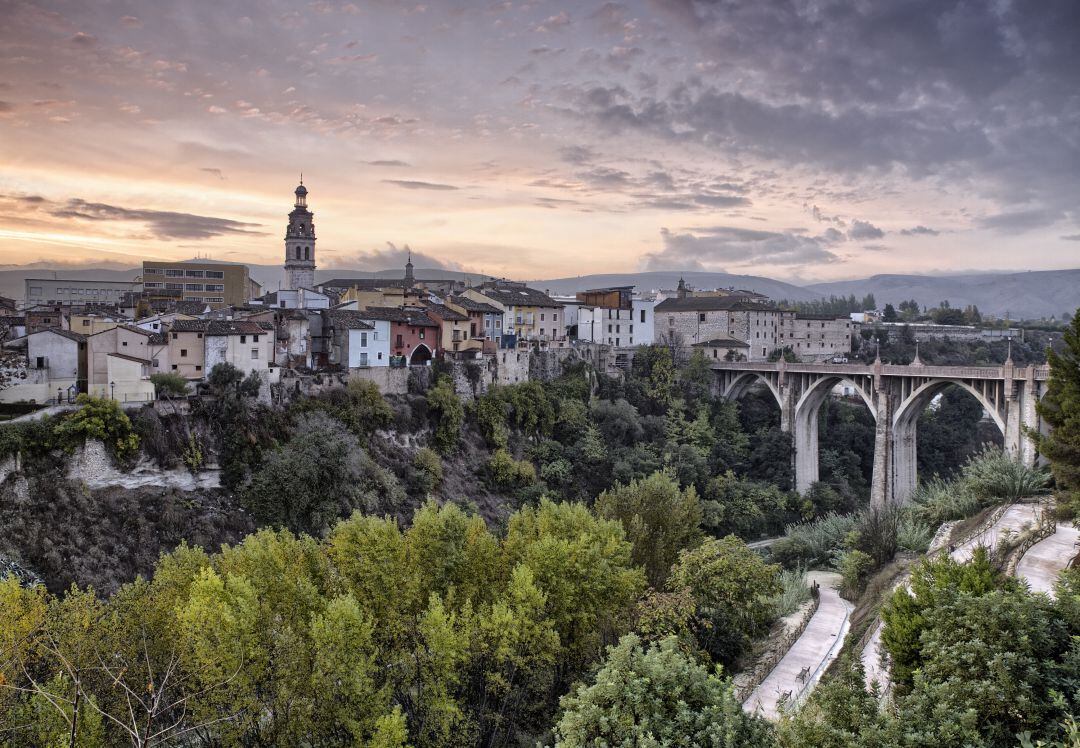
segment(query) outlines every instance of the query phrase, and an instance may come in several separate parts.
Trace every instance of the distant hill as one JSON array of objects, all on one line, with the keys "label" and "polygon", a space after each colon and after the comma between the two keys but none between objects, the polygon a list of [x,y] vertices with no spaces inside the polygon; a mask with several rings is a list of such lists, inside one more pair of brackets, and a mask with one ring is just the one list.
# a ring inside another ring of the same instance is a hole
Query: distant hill
[{"label": "distant hill", "polygon": [[982,312],[1016,319],[1060,316],[1065,312],[1073,313],[1080,305],[1080,269],[999,274],[993,273],[940,276],[896,275],[876,275],[866,279],[814,284],[806,288],[825,296],[854,294],[859,297],[872,292],[880,309],[887,303],[897,304],[901,301],[913,299],[925,306],[936,306],[946,298],[954,308],[974,304]]},{"label": "distant hill", "polygon": [[[1080,269],[1014,273],[978,273],[941,276],[907,275],[876,275],[869,278],[799,286],[760,276],[721,273],[668,271],[589,275],[527,281],[534,287],[552,294],[572,294],[581,290],[611,286],[632,285],[643,291],[676,288],[681,276],[692,287],[703,289],[726,288],[755,291],[776,300],[807,301],[832,295],[861,297],[873,293],[878,306],[913,299],[926,306],[935,306],[946,298],[954,306],[977,305],[982,312],[1014,319],[1060,316],[1080,308]],[[0,295],[20,300],[24,297],[25,278],[54,277],[76,279],[133,280],[141,269],[90,268],[53,270],[36,266],[0,270]],[[317,282],[338,278],[401,278],[404,270],[398,268],[374,271],[331,268],[316,271]],[[282,266],[249,264],[250,275],[269,291],[277,290],[282,278]],[[416,268],[415,277],[433,279],[456,278],[475,284],[489,276],[432,268]]]},{"label": "distant hill", "polygon": [[821,297],[818,292],[761,276],[708,272],[655,271],[649,272],[614,274],[599,274],[542,280],[528,281],[533,287],[556,294],[572,294],[581,290],[615,286],[633,285],[643,291],[667,289],[674,290],[682,277],[690,287],[702,289],[730,288],[757,292],[776,300],[785,299],[794,300],[811,300]]}]

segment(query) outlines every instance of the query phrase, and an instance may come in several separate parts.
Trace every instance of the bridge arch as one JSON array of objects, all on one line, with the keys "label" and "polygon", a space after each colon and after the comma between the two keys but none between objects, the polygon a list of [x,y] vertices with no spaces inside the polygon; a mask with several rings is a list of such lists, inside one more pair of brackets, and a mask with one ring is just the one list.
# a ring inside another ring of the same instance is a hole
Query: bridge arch
[{"label": "bridge arch", "polygon": [[768,377],[761,373],[752,371],[742,373],[728,381],[720,393],[723,398],[729,400],[739,400],[752,385],[762,383],[767,387],[779,407],[783,409],[783,400],[777,384]]},{"label": "bridge arch", "polygon": [[897,407],[893,416],[893,429],[905,428],[915,423],[920,415],[933,400],[951,386],[957,386],[969,393],[981,404],[1004,436],[1006,432],[1006,425],[996,404],[990,401],[984,392],[980,391],[964,380],[960,379],[931,379],[914,389]]},{"label": "bridge arch", "polygon": [[910,498],[918,484],[917,463],[917,425],[919,417],[935,398],[951,387],[958,387],[973,396],[989,415],[1001,433],[1004,441],[1008,435],[1006,424],[998,405],[989,399],[985,393],[963,379],[945,378],[933,378],[919,384],[897,404],[892,418],[893,456],[891,468],[892,488],[894,500],[902,502]]},{"label": "bridge arch", "polygon": [[836,384],[847,383],[853,387],[876,421],[878,417],[871,394],[855,380],[841,375],[825,375],[811,381],[799,397],[794,409],[793,427],[795,474],[796,490],[802,493],[808,490],[820,478],[819,423],[819,416],[822,406],[830,396]]}]

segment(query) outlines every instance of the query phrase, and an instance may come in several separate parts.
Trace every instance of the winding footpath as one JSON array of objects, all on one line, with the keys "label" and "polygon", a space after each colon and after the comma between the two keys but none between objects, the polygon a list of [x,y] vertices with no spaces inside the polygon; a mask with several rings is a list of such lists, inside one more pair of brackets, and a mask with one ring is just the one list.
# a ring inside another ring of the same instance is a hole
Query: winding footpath
[{"label": "winding footpath", "polygon": [[1054,534],[1035,544],[1025,553],[1016,568],[1016,575],[1028,582],[1033,592],[1042,592],[1053,596],[1053,587],[1058,575],[1077,554],[1080,541],[1080,532],[1070,523],[1058,523]]},{"label": "winding footpath", "polygon": [[780,715],[780,702],[786,695],[788,704],[797,704],[807,695],[827,667],[838,654],[850,625],[849,620],[853,605],[839,596],[838,589],[841,579],[839,574],[827,572],[811,572],[807,577],[819,583],[820,602],[803,633],[764,680],[750,695],[743,705],[745,710],[775,721]]},{"label": "winding footpath", "polygon": [[[951,550],[949,555],[956,561],[963,562],[970,560],[980,545],[992,550],[1004,536],[1021,532],[1025,527],[1036,523],[1038,506],[1033,504],[1016,504],[1011,506],[989,527],[982,532],[969,538]],[[868,687],[875,682],[879,685],[881,693],[886,693],[890,685],[889,673],[882,661],[881,636],[885,622],[879,619],[869,640],[862,650],[860,657],[865,673],[865,680]],[[1039,577],[1041,583],[1051,587],[1057,573],[1076,554],[1075,549],[1067,552],[1061,550],[1062,545],[1068,542],[1075,543],[1075,535],[1070,542],[1064,534],[1056,546],[1046,548],[1043,552],[1051,559],[1045,566],[1037,566],[1034,560],[1030,563],[1031,573]],[[1017,569],[1017,574],[1032,579],[1024,570],[1024,566],[1032,552],[1062,533],[1063,525],[1058,525],[1058,533],[1032,547],[1025,555]],[[897,587],[906,586],[906,577]],[[1034,581],[1031,588],[1036,589]],[[1056,564],[1056,570],[1051,569]]]}]

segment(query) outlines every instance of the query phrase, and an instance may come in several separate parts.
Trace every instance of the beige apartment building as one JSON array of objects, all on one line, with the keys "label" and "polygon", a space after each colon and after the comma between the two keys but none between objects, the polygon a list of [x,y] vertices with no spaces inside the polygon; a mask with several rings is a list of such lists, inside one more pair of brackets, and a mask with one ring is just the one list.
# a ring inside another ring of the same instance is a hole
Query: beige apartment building
[{"label": "beige apartment building", "polygon": [[247,265],[196,261],[173,262],[148,260],[143,262],[143,290],[148,299],[168,299],[203,302],[212,306],[239,305],[249,302],[256,284],[251,280]]}]

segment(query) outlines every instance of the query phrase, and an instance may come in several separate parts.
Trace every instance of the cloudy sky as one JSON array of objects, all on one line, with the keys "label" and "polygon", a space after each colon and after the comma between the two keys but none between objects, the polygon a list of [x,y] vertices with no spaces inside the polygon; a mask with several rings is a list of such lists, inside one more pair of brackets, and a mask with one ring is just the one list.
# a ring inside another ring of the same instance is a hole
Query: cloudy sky
[{"label": "cloudy sky", "polygon": [[406,244],[429,265],[533,278],[648,269],[726,270],[808,281],[881,273],[1080,267],[1080,2],[1072,1],[627,0],[612,2],[317,0],[192,0],[182,3],[124,0],[8,1],[0,40],[0,264],[79,262],[130,264],[147,256],[277,263],[293,189],[302,170],[316,217],[320,266],[395,267]]}]

